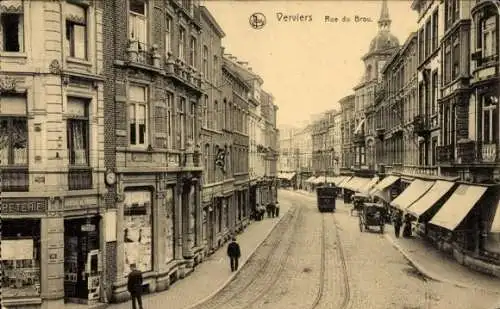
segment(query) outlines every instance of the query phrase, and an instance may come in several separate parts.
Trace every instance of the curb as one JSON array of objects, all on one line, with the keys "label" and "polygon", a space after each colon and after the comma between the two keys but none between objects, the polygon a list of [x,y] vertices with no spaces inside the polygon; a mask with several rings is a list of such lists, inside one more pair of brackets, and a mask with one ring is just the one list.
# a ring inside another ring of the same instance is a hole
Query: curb
[{"label": "curb", "polygon": [[254,256],[257,250],[270,236],[276,227],[286,216],[290,215],[291,211],[296,207],[290,207],[289,210],[280,217],[278,219],[274,225],[269,231],[267,235],[256,245],[248,256],[239,266],[237,271],[233,272],[231,276],[220,286],[213,292],[206,297],[196,302],[195,304],[187,306],[185,309],[191,309],[196,307],[212,298],[228,285],[241,270],[246,263]]},{"label": "curb", "polygon": [[413,267],[414,267],[425,277],[438,282],[447,283],[458,287],[470,289],[480,290],[495,294],[499,294],[500,292],[495,290],[469,285],[454,281],[443,278],[433,273],[428,270],[412,257],[409,253],[393,240],[391,236],[384,234],[385,238],[408,260]]}]

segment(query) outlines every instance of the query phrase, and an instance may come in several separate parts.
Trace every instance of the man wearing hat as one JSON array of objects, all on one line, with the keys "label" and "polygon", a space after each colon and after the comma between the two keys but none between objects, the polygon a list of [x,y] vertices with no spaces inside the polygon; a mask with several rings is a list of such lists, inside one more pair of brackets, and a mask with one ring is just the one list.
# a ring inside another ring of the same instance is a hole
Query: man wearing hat
[{"label": "man wearing hat", "polygon": [[229,244],[227,249],[227,253],[230,259],[230,264],[232,273],[238,269],[238,259],[240,258],[241,254],[239,245],[236,241],[236,237],[234,236],[233,235],[232,240]]}]

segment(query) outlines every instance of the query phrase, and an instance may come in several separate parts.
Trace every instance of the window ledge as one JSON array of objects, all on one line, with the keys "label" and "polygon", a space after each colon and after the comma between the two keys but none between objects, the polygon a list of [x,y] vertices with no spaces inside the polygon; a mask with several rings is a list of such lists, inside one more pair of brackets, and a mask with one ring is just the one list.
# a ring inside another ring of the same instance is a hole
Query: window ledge
[{"label": "window ledge", "polygon": [[89,60],[72,57],[68,57],[70,56],[66,57],[66,61],[69,63],[72,63],[86,66],[91,67],[92,65],[92,64]]},{"label": "window ledge", "polygon": [[27,53],[23,52],[10,52],[0,51],[0,57],[13,58],[27,58]]}]

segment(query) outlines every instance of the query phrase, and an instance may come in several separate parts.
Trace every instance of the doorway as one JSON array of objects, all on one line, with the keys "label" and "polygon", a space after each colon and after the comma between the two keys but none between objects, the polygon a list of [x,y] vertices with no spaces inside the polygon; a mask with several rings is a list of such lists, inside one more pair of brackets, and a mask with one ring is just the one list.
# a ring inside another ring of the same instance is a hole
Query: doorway
[{"label": "doorway", "polygon": [[87,303],[89,298],[88,277],[95,276],[98,268],[95,264],[95,258],[90,260],[92,265],[87,265],[89,260],[89,255],[99,249],[99,217],[87,218],[65,219],[64,224],[64,282],[65,302],[80,303]]}]

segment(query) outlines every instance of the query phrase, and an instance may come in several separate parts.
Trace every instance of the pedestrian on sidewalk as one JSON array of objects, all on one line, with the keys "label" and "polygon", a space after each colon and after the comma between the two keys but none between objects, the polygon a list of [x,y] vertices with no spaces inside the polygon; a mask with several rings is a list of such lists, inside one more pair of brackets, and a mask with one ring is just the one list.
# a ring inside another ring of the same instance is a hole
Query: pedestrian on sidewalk
[{"label": "pedestrian on sidewalk", "polygon": [[136,300],[139,307],[139,309],[143,309],[142,300],[142,287],[143,279],[142,272],[138,270],[135,263],[131,263],[130,266],[131,271],[128,276],[128,280],[127,287],[132,299],[132,309],[136,309]]},{"label": "pedestrian on sidewalk", "polygon": [[236,241],[236,237],[232,236],[232,240],[229,244],[227,249],[227,253],[230,259],[230,263],[231,271],[233,272],[237,270],[238,268],[238,261],[241,255],[240,247],[238,243]]},{"label": "pedestrian on sidewalk", "polygon": [[400,230],[402,225],[402,219],[400,214],[398,213],[400,212],[396,212],[394,213],[393,222],[395,233],[396,238],[399,238],[400,234]]},{"label": "pedestrian on sidewalk", "polygon": [[276,202],[275,209],[275,217],[279,217],[280,208],[279,203],[280,202]]}]

